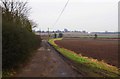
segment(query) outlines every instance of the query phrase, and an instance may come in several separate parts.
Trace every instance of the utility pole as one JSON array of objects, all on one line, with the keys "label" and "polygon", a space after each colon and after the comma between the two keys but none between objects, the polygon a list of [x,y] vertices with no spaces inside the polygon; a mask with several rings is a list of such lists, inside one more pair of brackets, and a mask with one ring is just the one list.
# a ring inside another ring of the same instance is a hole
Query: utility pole
[{"label": "utility pole", "polygon": [[48,29],[48,41],[49,39],[49,27]]},{"label": "utility pole", "polygon": [[39,34],[41,37],[41,29],[39,27]]}]

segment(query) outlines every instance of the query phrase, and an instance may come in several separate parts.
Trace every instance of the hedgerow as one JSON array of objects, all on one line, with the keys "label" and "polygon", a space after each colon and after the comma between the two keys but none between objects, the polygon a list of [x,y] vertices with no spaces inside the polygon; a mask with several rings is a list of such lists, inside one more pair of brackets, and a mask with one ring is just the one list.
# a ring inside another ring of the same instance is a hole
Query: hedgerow
[{"label": "hedgerow", "polygon": [[2,39],[2,62],[3,60],[2,64],[3,70],[6,69],[10,69],[15,67],[19,64],[23,62],[26,58],[26,57],[30,55],[31,52],[37,48],[40,44],[40,40],[37,36],[36,37],[34,33],[30,32],[27,30],[23,28],[17,27],[14,25],[11,26],[10,24],[8,25],[4,24],[4,20],[3,22]]},{"label": "hedgerow", "polygon": [[[1,6],[0,7],[2,7],[2,68],[3,72],[8,71],[12,69],[16,69],[21,64],[25,61],[26,61],[27,57],[28,59],[29,57],[35,49],[37,49],[40,45],[41,40],[40,37],[35,35],[32,31],[32,27],[33,23],[28,18],[26,15],[26,9],[27,11],[26,3],[20,2],[16,0],[16,2],[10,2],[10,0],[6,0],[2,2],[4,4]],[[10,7],[10,3],[11,5],[13,7]],[[19,8],[19,7],[21,7],[20,11]],[[15,9],[13,8],[15,5]],[[21,10],[22,8],[23,10],[23,11]]]}]

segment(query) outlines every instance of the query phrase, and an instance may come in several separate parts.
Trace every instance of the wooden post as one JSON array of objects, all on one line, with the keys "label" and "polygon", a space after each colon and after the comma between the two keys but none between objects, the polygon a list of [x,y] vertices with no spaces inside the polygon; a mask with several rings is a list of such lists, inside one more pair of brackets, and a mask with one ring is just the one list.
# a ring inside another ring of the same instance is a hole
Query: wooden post
[{"label": "wooden post", "polygon": [[49,39],[49,27],[48,29],[48,41]]}]

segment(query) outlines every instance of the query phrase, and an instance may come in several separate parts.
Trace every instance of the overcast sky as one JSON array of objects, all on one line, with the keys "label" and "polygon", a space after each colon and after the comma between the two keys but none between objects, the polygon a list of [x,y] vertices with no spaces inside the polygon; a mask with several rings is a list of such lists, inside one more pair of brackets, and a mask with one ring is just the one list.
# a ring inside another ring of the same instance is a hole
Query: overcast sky
[{"label": "overcast sky", "polygon": [[120,1],[120,0],[70,0],[65,10],[59,20],[55,26],[53,26],[56,20],[60,14],[67,1],[68,0],[28,0],[29,4],[29,5],[32,9],[31,10],[30,16],[29,18],[36,22],[38,24],[38,28],[42,30],[47,30],[48,26],[50,29],[51,30],[64,30],[62,29],[67,28],[69,30],[81,30],[79,31],[85,30],[89,32],[104,31],[118,31],[118,1]]}]

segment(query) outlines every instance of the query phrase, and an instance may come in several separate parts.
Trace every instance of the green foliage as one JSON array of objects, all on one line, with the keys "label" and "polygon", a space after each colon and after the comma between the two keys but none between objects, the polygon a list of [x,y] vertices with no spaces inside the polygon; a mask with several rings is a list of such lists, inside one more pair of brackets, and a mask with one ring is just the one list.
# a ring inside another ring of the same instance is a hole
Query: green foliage
[{"label": "green foliage", "polygon": [[[13,17],[13,14],[9,12],[5,12],[7,13],[2,13],[3,16],[1,17],[3,18],[2,21],[2,67],[3,71],[4,71],[16,68],[28,58],[33,51],[40,46],[41,39],[39,38],[41,37],[36,36],[31,30],[31,25],[28,19],[27,18],[24,22],[26,23],[23,24],[23,20],[18,16]],[[23,16],[22,18],[24,18]]]},{"label": "green foliage", "polygon": [[62,38],[63,37],[63,33],[59,33],[59,36],[57,37]]},{"label": "green foliage", "polygon": [[3,69],[8,69],[13,68],[19,64],[19,63],[23,62],[23,61],[26,57],[27,56],[29,55],[31,51],[32,51],[40,45],[40,41],[38,40],[41,40],[37,38],[34,34],[30,32],[25,29],[17,27],[17,28],[9,26],[8,28],[8,26],[4,26],[3,29],[3,36],[2,41],[3,39],[3,44],[2,48],[3,46],[3,51],[2,55],[3,59],[2,62],[3,60]]}]

